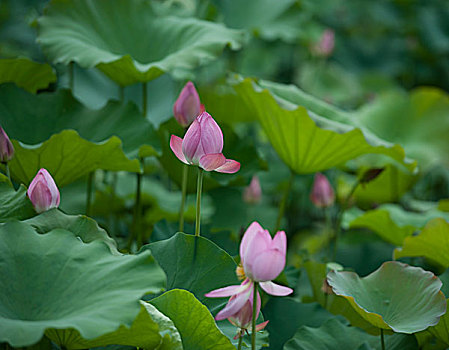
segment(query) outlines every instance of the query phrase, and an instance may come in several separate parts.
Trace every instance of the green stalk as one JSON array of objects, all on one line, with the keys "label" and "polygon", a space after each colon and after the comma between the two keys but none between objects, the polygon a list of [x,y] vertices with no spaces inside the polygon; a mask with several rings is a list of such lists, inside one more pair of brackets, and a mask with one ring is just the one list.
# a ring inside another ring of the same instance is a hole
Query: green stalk
[{"label": "green stalk", "polygon": [[73,61],[69,63],[69,85],[70,89],[72,92],[73,95],[74,91],[74,63]]},{"label": "green stalk", "polygon": [[140,172],[136,174],[136,198],[135,202],[134,219],[134,225],[133,225],[135,233],[135,236],[137,236],[137,247],[139,250],[142,245],[143,240],[141,226],[141,185],[142,175]]},{"label": "green stalk", "polygon": [[295,177],[295,173],[291,170],[290,178],[289,178],[287,186],[283,195],[283,197],[280,204],[279,211],[277,219],[275,228],[273,232],[274,232],[274,235],[280,228],[282,219],[284,215],[287,202],[291,189]]},{"label": "green stalk", "polygon": [[12,184],[11,178],[10,171],[9,167],[8,162],[6,162],[4,163],[5,167],[5,172],[7,177]]},{"label": "green stalk", "polygon": [[203,169],[199,168],[198,169],[197,188],[196,209],[196,221],[195,234],[196,236],[200,236],[200,230],[201,212],[200,214],[201,208],[201,199],[202,191],[203,173]]},{"label": "green stalk", "polygon": [[243,338],[243,334],[241,334],[241,336],[239,338],[238,346],[238,350],[242,350],[241,349]]},{"label": "green stalk", "polygon": [[87,182],[86,199],[86,216],[91,216],[91,211],[92,193],[94,177],[94,173],[93,171],[89,173]]},{"label": "green stalk", "polygon": [[257,305],[257,296],[258,282],[254,282],[253,308],[252,323],[252,332],[251,336],[252,344],[252,350],[256,350],[256,325]]},{"label": "green stalk", "polygon": [[358,179],[355,183],[351,189],[350,193],[348,195],[345,199],[342,205],[339,213],[338,216],[336,224],[334,242],[334,248],[332,261],[335,261],[337,250],[337,246],[338,238],[341,232],[341,224],[344,212],[345,212],[349,203],[350,199],[354,193],[360,183]]},{"label": "green stalk", "polygon": [[385,350],[384,332],[382,328],[380,330],[381,346],[382,350]]},{"label": "green stalk", "polygon": [[119,98],[120,102],[124,102],[125,96],[125,87],[121,85],[119,85]]},{"label": "green stalk", "polygon": [[142,101],[143,117],[146,118],[147,112],[147,82],[143,83],[142,84]]},{"label": "green stalk", "polygon": [[189,167],[187,164],[183,164],[182,183],[182,197],[179,216],[179,232],[183,232],[184,230],[184,214],[187,190],[187,183],[188,177]]}]

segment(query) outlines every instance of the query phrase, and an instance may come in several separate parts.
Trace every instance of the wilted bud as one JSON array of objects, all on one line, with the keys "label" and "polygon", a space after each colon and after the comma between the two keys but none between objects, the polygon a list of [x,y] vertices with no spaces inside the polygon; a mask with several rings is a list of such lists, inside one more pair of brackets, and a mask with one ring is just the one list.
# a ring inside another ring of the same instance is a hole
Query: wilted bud
[{"label": "wilted bud", "polygon": [[13,157],[14,153],[14,149],[12,144],[8,136],[1,126],[0,129],[0,162],[2,163],[6,163],[10,161]]},{"label": "wilted bud", "polygon": [[315,206],[320,208],[329,207],[334,203],[335,199],[335,195],[332,187],[325,175],[320,173],[316,173],[312,190],[310,194],[310,199]]},{"label": "wilted bud", "polygon": [[249,185],[244,189],[243,198],[244,202],[248,203],[249,204],[255,204],[259,202],[260,202],[262,196],[262,192],[260,184],[258,177],[254,175]]},{"label": "wilted bud", "polygon": [[60,201],[60,194],[55,182],[52,177],[46,169],[42,168],[38,172],[32,181],[28,189],[27,194],[31,201],[37,213],[41,213],[48,210],[52,208],[58,208]]},{"label": "wilted bud", "polygon": [[321,37],[319,42],[313,46],[312,50],[314,54],[318,56],[327,57],[331,55],[333,51],[335,43],[335,36],[334,31],[330,29],[326,29],[323,33]]},{"label": "wilted bud", "polygon": [[175,118],[181,126],[186,127],[190,125],[195,119],[199,115],[204,111],[204,106],[200,104],[200,99],[198,94],[193,83],[189,81],[184,87],[181,92],[173,107],[173,112]]}]

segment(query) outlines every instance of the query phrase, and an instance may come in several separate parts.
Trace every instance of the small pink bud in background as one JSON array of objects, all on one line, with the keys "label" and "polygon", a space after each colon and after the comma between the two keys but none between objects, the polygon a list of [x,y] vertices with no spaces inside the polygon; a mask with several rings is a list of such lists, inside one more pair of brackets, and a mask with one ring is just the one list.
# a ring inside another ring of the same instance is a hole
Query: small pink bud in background
[{"label": "small pink bud in background", "polygon": [[37,213],[41,213],[48,210],[52,208],[58,208],[60,201],[60,194],[55,182],[52,177],[46,169],[42,168],[38,172],[30,184],[28,189],[27,194],[31,201]]},{"label": "small pink bud in background", "polygon": [[236,173],[240,168],[240,163],[234,160],[228,159],[222,154],[223,144],[223,135],[220,128],[210,114],[203,112],[193,122],[188,129],[183,139],[172,134],[170,141],[170,146],[177,158],[186,164],[196,165],[207,171],[215,171],[225,173]]},{"label": "small pink bud in background", "polygon": [[14,149],[12,144],[8,136],[2,127],[0,127],[0,162],[2,163],[6,163],[8,162],[13,158],[14,154]]},{"label": "small pink bud in background", "polygon": [[319,42],[315,44],[312,48],[312,52],[318,56],[327,57],[331,55],[334,49],[335,43],[335,35],[333,30],[331,29],[326,29],[323,33],[321,37]]},{"label": "small pink bud in background", "polygon": [[200,103],[200,99],[198,94],[193,83],[189,81],[184,87],[181,92],[173,107],[173,112],[175,118],[181,126],[186,127],[190,125],[195,119],[199,115],[204,111],[204,106]]},{"label": "small pink bud in background", "polygon": [[335,195],[332,187],[325,175],[316,172],[312,190],[310,194],[310,199],[315,206],[319,208],[323,208],[328,207],[334,203],[335,199]]},{"label": "small pink bud in background", "polygon": [[262,191],[258,177],[254,174],[250,183],[244,190],[243,195],[243,201],[249,204],[256,204],[260,202],[261,200],[262,195]]}]

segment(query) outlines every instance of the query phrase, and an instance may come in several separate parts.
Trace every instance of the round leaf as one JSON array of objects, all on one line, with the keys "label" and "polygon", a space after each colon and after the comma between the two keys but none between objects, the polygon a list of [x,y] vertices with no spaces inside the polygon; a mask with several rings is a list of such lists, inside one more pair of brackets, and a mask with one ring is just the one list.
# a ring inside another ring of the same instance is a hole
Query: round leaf
[{"label": "round leaf", "polygon": [[21,220],[29,218],[35,215],[35,211],[29,199],[26,194],[27,189],[22,184],[16,192],[5,175],[0,174],[0,222],[4,222],[8,220],[15,219]]},{"label": "round leaf", "polygon": [[335,294],[345,297],[356,311],[366,320],[378,328],[389,329],[399,333],[411,334],[425,329],[438,323],[439,319],[446,311],[446,299],[440,290],[442,283],[433,273],[425,271],[418,267],[409,266],[398,262],[385,262],[378,270],[363,278],[352,272],[339,272],[333,271],[329,272],[327,279]]},{"label": "round leaf", "polygon": [[[136,256],[112,255],[105,243],[97,241],[85,244],[71,233],[62,229],[57,229],[45,234],[38,234],[27,224],[13,221],[0,226],[0,287],[2,291],[0,295],[0,341],[8,342],[14,347],[30,346],[40,340],[46,329],[76,329],[84,339],[92,339],[116,330],[120,325],[130,326],[140,310],[139,299],[144,293],[161,291],[165,281],[164,273],[155,263],[150,254],[145,252]],[[63,341],[60,345],[67,346]]]},{"label": "round leaf", "polygon": [[192,18],[160,17],[155,14],[151,2],[139,0],[90,1],[86,0],[52,0],[47,8],[43,17],[39,18],[39,29],[38,42],[53,62],[67,64],[74,61],[84,68],[96,67],[117,83],[123,86],[154,79],[166,72],[185,76],[187,71],[211,61],[228,45],[233,49],[239,49],[244,40],[243,32],[229,29],[221,25]]}]

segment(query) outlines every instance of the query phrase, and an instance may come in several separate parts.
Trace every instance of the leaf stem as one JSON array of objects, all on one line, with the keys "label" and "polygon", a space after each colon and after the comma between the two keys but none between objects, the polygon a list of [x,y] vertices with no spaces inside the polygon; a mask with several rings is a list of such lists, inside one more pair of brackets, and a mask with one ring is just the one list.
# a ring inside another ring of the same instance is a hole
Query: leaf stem
[{"label": "leaf stem", "polygon": [[200,236],[200,230],[201,212],[200,214],[201,208],[201,199],[202,191],[203,173],[203,169],[199,168],[198,169],[197,188],[196,209],[196,221],[195,234],[196,236]]},{"label": "leaf stem", "polygon": [[251,336],[252,346],[252,350],[256,350],[256,326],[257,302],[257,298],[258,282],[254,282],[253,301],[253,305],[252,324],[252,332]]},{"label": "leaf stem", "polygon": [[243,339],[243,334],[240,334],[238,345],[238,350],[241,350]]},{"label": "leaf stem", "polygon": [[90,217],[91,215],[91,207],[92,197],[92,193],[94,178],[94,171],[93,171],[88,174],[87,184],[86,197],[86,216]]},{"label": "leaf stem", "polygon": [[74,63],[72,60],[69,64],[69,86],[72,93],[73,95],[74,93]]},{"label": "leaf stem", "polygon": [[187,164],[183,164],[182,181],[182,196],[179,215],[179,232],[183,232],[184,230],[184,214],[186,198],[187,188],[187,183],[188,177],[189,167]]},{"label": "leaf stem", "polygon": [[295,173],[292,169],[291,172],[289,180],[279,207],[279,211],[277,219],[275,228],[273,232],[276,233],[280,228],[282,219],[284,215],[287,202],[291,189],[295,177]]},{"label": "leaf stem", "polygon": [[145,83],[142,83],[142,103],[143,117],[146,118],[147,112],[147,82],[143,82]]},{"label": "leaf stem", "polygon": [[119,85],[119,98],[120,102],[124,102],[125,96],[125,87],[121,85]]},{"label": "leaf stem", "polygon": [[382,350],[385,350],[384,332],[382,328],[380,330],[381,346]]},{"label": "leaf stem", "polygon": [[142,173],[140,172],[136,174],[136,197],[135,202],[134,219],[134,223],[133,227],[136,234],[135,235],[137,238],[137,250],[138,248],[139,250],[142,245],[143,240],[141,226],[141,187]]},{"label": "leaf stem", "polygon": [[5,168],[5,172],[7,177],[12,184],[12,182],[10,172],[10,171],[9,167],[8,162],[4,162]]}]

